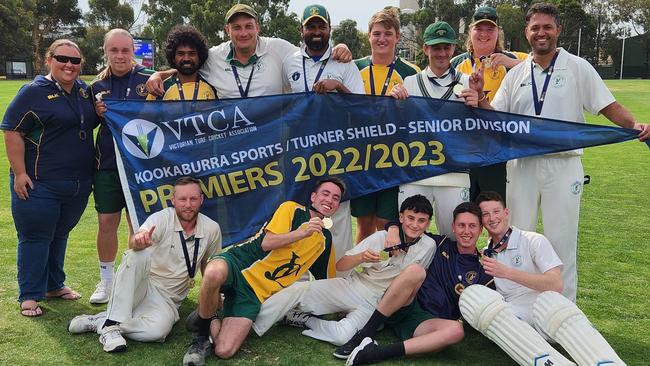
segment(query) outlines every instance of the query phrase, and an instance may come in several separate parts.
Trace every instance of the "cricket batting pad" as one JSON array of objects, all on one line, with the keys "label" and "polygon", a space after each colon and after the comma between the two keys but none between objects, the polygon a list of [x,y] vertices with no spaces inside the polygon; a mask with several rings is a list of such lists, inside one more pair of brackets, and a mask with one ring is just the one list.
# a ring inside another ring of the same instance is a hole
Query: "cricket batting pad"
[{"label": "cricket batting pad", "polygon": [[616,365],[620,366],[625,364],[599,332],[593,326],[581,310],[572,302],[557,292],[547,291],[538,296],[533,307],[533,316],[535,325],[563,347],[580,366],[611,365]]},{"label": "cricket batting pad", "polygon": [[466,288],[461,294],[459,304],[462,315],[469,324],[495,343],[520,365],[533,366],[543,366],[547,365],[562,366],[575,365],[556,350],[535,330],[527,323],[517,318],[512,312],[510,307],[499,293],[481,285],[473,285]]}]

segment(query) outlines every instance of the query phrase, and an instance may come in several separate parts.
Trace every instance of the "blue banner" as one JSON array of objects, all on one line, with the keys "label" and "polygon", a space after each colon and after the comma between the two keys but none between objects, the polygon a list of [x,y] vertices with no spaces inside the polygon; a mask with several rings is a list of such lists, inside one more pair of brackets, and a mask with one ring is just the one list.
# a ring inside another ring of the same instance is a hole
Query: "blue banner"
[{"label": "blue banner", "polygon": [[560,121],[465,107],[463,103],[416,97],[401,101],[392,98],[358,95],[301,93],[229,100],[177,102],[169,101],[144,102],[105,99],[109,110],[104,116],[115,139],[121,179],[134,227],[138,227],[150,214],[170,205],[173,185],[177,178],[188,174],[201,179],[205,200],[202,212],[221,224],[225,246],[245,240],[257,231],[283,201],[292,200],[306,204],[314,182],[323,176],[340,175],[347,184],[346,199],[428,177],[528,156],[557,152],[636,139],[638,130]]}]

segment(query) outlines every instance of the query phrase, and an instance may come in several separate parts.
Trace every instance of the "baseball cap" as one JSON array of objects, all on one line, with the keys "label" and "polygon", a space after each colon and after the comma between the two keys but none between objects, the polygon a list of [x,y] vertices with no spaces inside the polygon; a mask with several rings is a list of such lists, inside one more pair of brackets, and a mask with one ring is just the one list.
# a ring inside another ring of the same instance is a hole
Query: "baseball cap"
[{"label": "baseball cap", "polygon": [[258,19],[258,15],[256,11],[251,7],[249,5],[243,4],[236,4],[230,8],[226,14],[225,19],[226,23],[229,23],[231,18],[235,15],[238,14],[246,14],[255,19],[256,20]]},{"label": "baseball cap", "polygon": [[484,22],[488,22],[494,25],[494,26],[498,26],[498,18],[496,9],[492,7],[485,6],[477,8],[473,16],[473,23],[469,26],[473,26],[479,23]]},{"label": "baseball cap", "polygon": [[450,25],[446,22],[442,21],[437,22],[429,25],[426,29],[423,36],[424,43],[427,45],[434,45],[442,43],[453,44],[457,44],[457,41],[455,32]]},{"label": "baseball cap", "polygon": [[330,24],[330,17],[328,12],[324,6],[316,4],[306,6],[303,12],[301,20],[301,24],[304,26],[308,21],[315,17],[322,19],[325,23]]}]

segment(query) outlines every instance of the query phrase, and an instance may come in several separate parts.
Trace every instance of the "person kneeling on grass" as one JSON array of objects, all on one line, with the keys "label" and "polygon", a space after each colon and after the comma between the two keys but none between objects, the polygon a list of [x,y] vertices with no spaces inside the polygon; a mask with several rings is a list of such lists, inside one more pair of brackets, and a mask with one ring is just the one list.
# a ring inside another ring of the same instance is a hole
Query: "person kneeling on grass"
[{"label": "person kneeling on grass", "polygon": [[486,191],[478,195],[477,200],[482,212],[482,220],[490,239],[482,261],[486,272],[495,278],[496,291],[480,286],[473,286],[465,290],[460,297],[459,306],[464,319],[472,326],[498,345],[520,365],[549,365],[562,366],[574,364],[551,346],[547,340],[561,345],[578,365],[626,365],[576,305],[562,294],[563,282],[561,275],[562,263],[546,237],[538,233],[521,230],[509,224],[509,211],[505,206],[503,199],[497,192]]},{"label": "person kneeling on grass", "polygon": [[[465,202],[457,206],[453,212],[452,230],[458,241],[445,240],[439,243],[432,262],[427,270],[416,264],[410,266],[393,281],[367,323],[345,344],[335,350],[334,357],[347,359],[346,365],[357,365],[373,363],[396,357],[434,352],[461,341],[464,336],[463,324],[459,320],[461,315],[458,306],[458,299],[463,290],[477,284],[493,286],[492,277],[484,272],[479,261],[479,254],[476,248],[476,244],[482,230],[480,218],[480,210],[477,205],[471,202]],[[380,327],[384,324],[393,330],[402,341],[384,346],[379,346],[372,338]]]},{"label": "person kneeling on grass", "polygon": [[[326,227],[332,223],[331,217],[338,209],[345,190],[344,183],[335,176],[318,181],[310,197],[310,206],[304,206],[292,201],[283,202],[257,236],[248,241],[211,258],[206,270],[199,295],[198,317],[195,323],[199,333],[193,340],[183,358],[183,365],[203,365],[211,347],[209,337],[214,341],[214,354],[223,359],[231,358],[239,349],[246,338],[261,307],[269,297],[294,283],[309,271],[317,279],[334,277],[336,273],[331,233]],[[221,301],[220,293],[224,293],[223,320],[212,319]]]},{"label": "person kneeling on grass", "polygon": [[100,334],[99,340],[105,352],[117,352],[126,350],[127,345],[124,336],[137,341],[150,342],[154,341],[163,342],[179,318],[178,309],[193,285],[198,262],[203,274],[209,257],[221,251],[221,231],[217,223],[199,212],[203,201],[203,197],[199,180],[191,177],[182,177],[176,181],[172,198],[173,207],[166,208],[151,215],[131,238],[128,248],[117,271],[107,311],[94,315],[81,315],[72,319],[68,327],[70,333],[79,333],[95,331]]}]

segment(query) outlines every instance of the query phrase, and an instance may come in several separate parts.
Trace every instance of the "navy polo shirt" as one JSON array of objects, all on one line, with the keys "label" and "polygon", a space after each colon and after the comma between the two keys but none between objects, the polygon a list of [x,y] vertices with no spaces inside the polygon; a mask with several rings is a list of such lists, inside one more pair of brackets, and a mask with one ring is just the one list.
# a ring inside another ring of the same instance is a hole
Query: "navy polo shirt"
[{"label": "navy polo shirt", "polygon": [[[132,71],[123,76],[119,77],[112,75],[106,79],[93,81],[90,88],[93,100],[95,99],[96,94],[101,93],[103,98],[130,99],[141,100],[145,100],[148,94],[145,85],[149,77],[154,71],[146,68],[140,65],[136,65]],[[115,154],[113,138],[110,130],[102,117],[99,131],[97,133],[95,153],[98,170],[117,170],[116,158]]]},{"label": "navy polo shirt", "polygon": [[[461,316],[458,304],[460,293],[464,288],[472,284],[484,284],[494,288],[493,278],[485,273],[479,261],[479,255],[459,254],[456,242],[449,240],[445,240],[439,245],[432,262],[428,269],[425,280],[418,292],[417,296],[420,306],[438,318],[453,320],[459,319]],[[441,242],[436,237],[436,242]]]},{"label": "navy polo shirt", "polygon": [[[5,113],[0,129],[24,133],[25,149],[25,169],[31,179],[40,180],[83,180],[92,178],[94,161],[93,156],[93,129],[99,123],[85,83],[78,80],[74,85],[70,94],[59,88],[55,82],[39,75],[30,83],[23,86],[11,102]],[[80,132],[83,128],[85,139],[81,139]],[[80,121],[83,113],[83,127]]]}]

